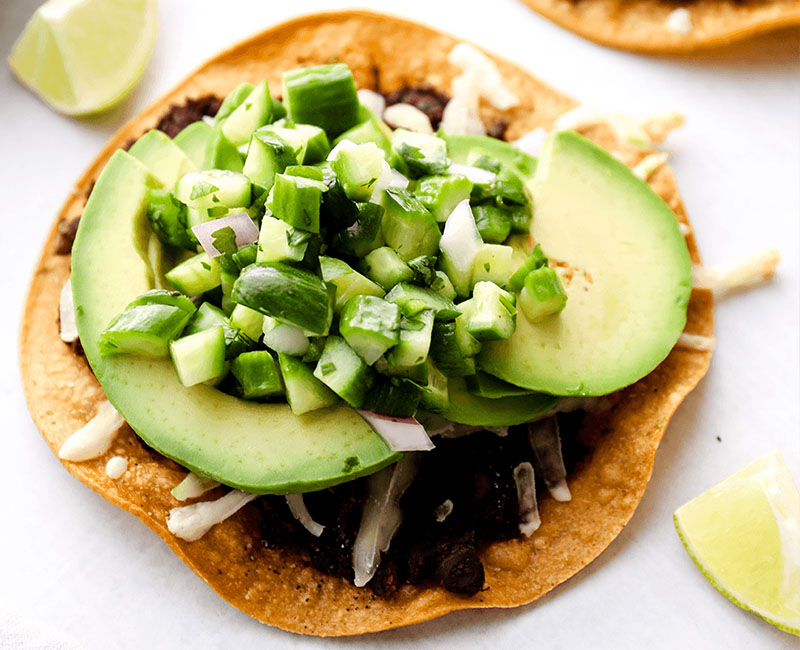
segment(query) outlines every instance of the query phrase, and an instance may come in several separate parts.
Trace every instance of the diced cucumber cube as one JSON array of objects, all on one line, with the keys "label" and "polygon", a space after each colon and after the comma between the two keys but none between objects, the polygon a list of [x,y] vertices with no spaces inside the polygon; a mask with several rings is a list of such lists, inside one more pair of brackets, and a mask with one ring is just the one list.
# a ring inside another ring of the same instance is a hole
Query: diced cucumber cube
[{"label": "diced cucumber cube", "polygon": [[432,289],[446,298],[452,301],[456,299],[457,293],[447,274],[444,271],[436,270],[436,277],[430,287]]},{"label": "diced cucumber cube", "polygon": [[348,198],[355,201],[368,201],[373,191],[375,184],[382,173],[384,161],[383,152],[373,143],[364,143],[352,147],[340,149],[332,162],[332,166]]},{"label": "diced cucumber cube", "polygon": [[461,313],[457,306],[449,299],[432,289],[417,286],[405,282],[401,282],[394,286],[390,292],[386,295],[385,299],[398,305],[405,316],[414,316],[420,312],[427,309],[432,311],[436,319],[446,321],[455,319]]},{"label": "diced cucumber cube", "polygon": [[268,132],[256,133],[252,138],[242,172],[254,183],[267,190],[272,188],[276,174],[283,173],[288,166],[296,164],[296,152],[281,138],[276,133]]},{"label": "diced cucumber cube", "polygon": [[414,176],[442,174],[450,166],[451,162],[447,156],[447,148],[444,140],[433,135],[418,133],[399,128],[392,133],[391,143],[392,147],[392,152],[399,158],[401,166],[408,170]]},{"label": "diced cucumber cube", "polygon": [[518,234],[530,234],[531,209],[530,205],[512,205],[506,206],[511,223],[511,233]]},{"label": "diced cucumber cube", "polygon": [[309,337],[305,334],[301,328],[285,323],[281,323],[272,317],[264,316],[263,319],[262,329],[264,337],[264,344],[269,348],[277,352],[294,356],[303,356],[308,352],[310,345]]},{"label": "diced cucumber cube", "polygon": [[371,369],[347,343],[344,339],[338,336],[328,336],[322,354],[314,370],[314,376],[325,384],[349,404],[355,408],[360,408],[370,387],[374,380],[374,375]]},{"label": "diced cucumber cube", "polygon": [[254,89],[254,85],[248,82],[241,83],[225,97],[214,118],[215,123],[218,125],[236,109],[241,105]]},{"label": "diced cucumber cube", "polygon": [[333,137],[354,126],[359,122],[359,105],[353,75],[349,67],[341,62],[284,72],[282,79],[284,101],[290,118],[296,123],[316,125]]},{"label": "diced cucumber cube", "polygon": [[260,231],[256,258],[256,262],[275,262],[288,261],[297,262],[302,261],[306,253],[308,243],[290,244],[290,235],[291,227],[286,222],[266,214],[262,219]]},{"label": "diced cucumber cube", "polygon": [[473,183],[465,177],[460,175],[450,176],[430,176],[419,179],[415,191],[417,197],[433,214],[437,222],[444,223],[457,205],[461,202],[470,198]]},{"label": "diced cucumber cube", "polygon": [[189,229],[187,207],[175,198],[174,194],[166,190],[154,189],[149,191],[146,215],[153,230],[160,241],[168,245],[189,250],[196,250],[196,242]]},{"label": "diced cucumber cube", "polygon": [[448,381],[447,376],[438,369],[429,358],[427,361],[428,369],[428,380],[423,390],[420,401],[420,405],[423,409],[434,413],[442,411],[449,407],[449,402]]},{"label": "diced cucumber cube", "polygon": [[412,417],[416,411],[422,395],[422,389],[413,382],[398,378],[378,377],[366,396],[362,408],[390,416],[401,417]]},{"label": "diced cucumber cube", "polygon": [[414,276],[413,272],[403,260],[398,253],[389,247],[383,246],[372,251],[359,263],[359,268],[364,274],[386,290],[390,289],[399,282],[412,280]]},{"label": "diced cucumber cube", "polygon": [[526,260],[522,264],[520,267],[515,270],[507,284],[507,289],[513,292],[517,293],[521,291],[524,285],[525,279],[530,272],[546,266],[548,261],[539,244],[537,244]]},{"label": "diced cucumber cube", "polygon": [[411,317],[403,317],[400,324],[399,335],[399,342],[385,355],[390,366],[396,368],[409,368],[425,363],[429,353],[434,322],[434,314],[432,310],[427,309]]},{"label": "diced cucumber cube", "polygon": [[232,326],[224,311],[208,302],[203,302],[183,332],[184,337],[219,325],[223,327],[226,347],[226,359],[231,359],[244,352],[251,350],[259,337],[251,338],[245,335],[238,329]]},{"label": "diced cucumber cube", "polygon": [[323,171],[320,167],[308,165],[289,165],[284,172],[287,176],[295,176],[309,179],[321,182],[323,182],[325,177]]},{"label": "diced cucumber cube", "polygon": [[174,139],[175,144],[179,146],[193,162],[197,168],[201,169],[205,167],[204,162],[208,145],[214,136],[215,130],[203,121],[199,121],[188,125],[177,134]]},{"label": "diced cucumber cube", "polygon": [[501,287],[505,286],[511,275],[513,247],[497,244],[485,244],[474,258],[472,276],[473,285],[483,281],[490,281]]},{"label": "diced cucumber cube", "polygon": [[291,176],[284,174],[276,174],[267,204],[275,216],[296,228],[310,232],[319,233],[320,219],[319,219],[322,194],[327,188],[322,182],[298,176]]},{"label": "diced cucumber cube", "polygon": [[219,130],[215,128],[205,150],[201,169],[210,169],[227,170],[233,172],[242,172],[243,168],[243,160],[242,156],[238,150]]},{"label": "diced cucumber cube", "polygon": [[339,322],[339,331],[350,346],[368,365],[372,365],[387,350],[398,343],[400,339],[400,313],[397,305],[386,301],[379,297],[364,295],[355,295],[343,306]]},{"label": "diced cucumber cube", "polygon": [[492,282],[483,281],[476,283],[470,307],[464,315],[466,330],[479,341],[507,339],[514,333],[516,321],[516,311],[514,295],[502,289]]},{"label": "diced cucumber cube", "polygon": [[479,205],[472,208],[474,219],[479,232],[484,241],[493,244],[500,244],[504,242],[510,234],[511,226],[511,218],[509,212],[503,208],[493,205]]},{"label": "diced cucumber cube", "polygon": [[390,187],[383,192],[382,202],[384,209],[382,228],[386,244],[395,250],[403,260],[407,261],[422,255],[432,256],[437,254],[441,235],[437,222],[427,208],[406,189]]},{"label": "diced cucumber cube", "polygon": [[284,120],[261,128],[254,134],[260,137],[265,133],[275,133],[295,151],[297,164],[312,164],[323,161],[326,157],[330,150],[329,141],[324,130],[310,124],[301,124],[289,125]]},{"label": "diced cucumber cube", "polygon": [[523,288],[519,296],[520,307],[528,320],[535,322],[558,313],[566,307],[567,295],[555,270],[549,267],[542,267],[532,271],[526,276]]},{"label": "diced cucumber cube", "polygon": [[[457,328],[462,321],[460,316],[456,321],[435,323],[433,328],[430,351],[430,355],[438,369],[448,376],[467,376],[475,373],[476,368],[471,344],[465,344],[463,336],[458,336]],[[468,335],[465,329],[462,331]]]},{"label": "diced cucumber cube", "polygon": [[166,278],[175,289],[188,296],[195,296],[207,292],[221,285],[221,280],[219,263],[216,258],[210,258],[207,253],[200,253],[179,264],[165,274]]},{"label": "diced cucumber cube", "polygon": [[217,379],[223,374],[225,366],[225,338],[222,326],[216,326],[173,341],[170,345],[170,353],[179,379],[184,386],[192,386],[200,383],[213,381]]},{"label": "diced cucumber cube", "polygon": [[233,327],[237,328],[252,340],[256,341],[261,337],[264,317],[262,314],[243,305],[236,304],[230,316],[230,322]]},{"label": "diced cucumber cube", "polygon": [[333,142],[334,146],[343,140],[348,140],[356,144],[373,143],[380,149],[385,158],[391,151],[391,130],[388,131],[388,136],[381,126],[382,122],[370,112],[368,119],[355,126],[339,135]]},{"label": "diced cucumber cube", "polygon": [[346,263],[336,258],[321,256],[319,259],[323,280],[332,284],[336,287],[336,293],[334,307],[335,312],[339,313],[346,302],[355,295],[367,295],[383,297],[385,292],[380,286],[352,268]]},{"label": "diced cucumber cube", "polygon": [[257,85],[238,107],[234,109],[222,124],[221,130],[225,137],[236,146],[249,142],[252,135],[255,130],[265,125],[270,121],[272,114],[272,103],[267,82],[263,81]]},{"label": "diced cucumber cube", "polygon": [[489,183],[474,183],[471,198],[473,202],[480,204],[494,202],[498,205],[507,206],[516,205],[525,206],[528,202],[521,179],[513,172],[505,168],[501,168],[494,178]]},{"label": "diced cucumber cube", "polygon": [[267,350],[258,350],[241,354],[232,361],[231,372],[237,381],[241,392],[241,396],[245,399],[254,399],[272,396],[284,392],[280,376],[273,357]]},{"label": "diced cucumber cube", "polygon": [[482,248],[483,242],[477,229],[468,201],[462,201],[453,211],[447,220],[439,245],[441,253],[439,260],[443,271],[447,274],[455,289],[458,296],[465,297],[469,295],[474,258]]},{"label": "diced cucumber cube", "polygon": [[[382,223],[384,212],[383,206],[367,202],[357,204],[357,215],[354,223],[334,236],[331,243],[331,247],[353,257],[362,258],[372,251],[384,245],[385,241],[382,230]],[[326,199],[334,193],[333,188],[325,195]]]},{"label": "diced cucumber cube", "polygon": [[190,172],[181,177],[176,186],[176,197],[191,208],[205,209],[221,207],[247,207],[251,201],[251,184],[249,178],[243,174],[226,170],[215,169],[199,172]]},{"label": "diced cucumber cube", "polygon": [[308,366],[298,358],[280,352],[278,356],[281,373],[285,387],[287,400],[292,411],[296,415],[331,406],[339,402],[339,397],[324,384],[314,376],[312,368]]},{"label": "diced cucumber cube", "polygon": [[459,347],[466,354],[474,356],[480,352],[483,344],[470,333],[467,328],[468,315],[474,301],[470,299],[459,304],[458,306],[462,313],[456,320],[455,336]]}]

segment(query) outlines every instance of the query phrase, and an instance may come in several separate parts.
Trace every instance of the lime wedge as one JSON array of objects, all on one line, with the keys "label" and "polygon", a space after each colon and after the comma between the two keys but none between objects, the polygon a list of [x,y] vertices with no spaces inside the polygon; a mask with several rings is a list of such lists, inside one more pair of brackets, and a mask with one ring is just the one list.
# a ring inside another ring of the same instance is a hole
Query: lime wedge
[{"label": "lime wedge", "polygon": [[754,612],[785,631],[800,635],[800,495],[780,454],[775,450],[765,455],[684,505],[674,513],[675,526],[689,554],[711,584],[739,606]]},{"label": "lime wedge", "polygon": [[54,109],[68,115],[84,115],[110,108],[124,98],[139,80],[149,60],[156,34],[156,0],[49,0],[36,11],[15,44],[8,61],[10,67],[20,80]]}]

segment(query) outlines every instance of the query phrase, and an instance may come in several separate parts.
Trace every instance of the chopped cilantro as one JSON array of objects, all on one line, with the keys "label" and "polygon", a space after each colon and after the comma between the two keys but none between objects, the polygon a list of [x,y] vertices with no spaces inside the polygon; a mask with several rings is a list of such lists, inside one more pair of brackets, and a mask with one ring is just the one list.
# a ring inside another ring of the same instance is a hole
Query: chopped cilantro
[{"label": "chopped cilantro", "polygon": [[236,235],[234,231],[229,225],[213,232],[211,236],[213,245],[221,254],[231,254],[237,252]]},{"label": "chopped cilantro", "polygon": [[192,188],[189,199],[192,200],[206,196],[220,190],[218,187],[206,181],[202,181],[195,184]]}]

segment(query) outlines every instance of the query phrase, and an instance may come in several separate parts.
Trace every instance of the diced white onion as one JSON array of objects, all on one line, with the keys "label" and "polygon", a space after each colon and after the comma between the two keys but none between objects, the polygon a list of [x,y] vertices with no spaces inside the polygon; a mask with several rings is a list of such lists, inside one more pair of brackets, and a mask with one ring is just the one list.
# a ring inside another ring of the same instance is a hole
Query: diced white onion
[{"label": "diced white onion", "polygon": [[675,347],[683,348],[698,351],[712,351],[715,347],[715,337],[691,334],[683,332],[679,337]]},{"label": "diced white onion", "polygon": [[373,192],[370,199],[371,202],[380,204],[382,199],[382,192],[389,187],[397,187],[403,189],[409,185],[409,180],[399,172],[395,170],[384,160],[383,165],[382,172],[378,179],[373,186]]},{"label": "diced white onion", "polygon": [[693,287],[713,290],[716,295],[721,297],[731,292],[759,285],[772,277],[780,260],[780,252],[773,247],[768,247],[737,264],[726,269],[697,265],[693,265]]},{"label": "diced white onion", "polygon": [[434,448],[434,445],[423,426],[415,418],[403,418],[384,415],[366,410],[358,410],[358,412],[385,441],[393,451],[426,451]]},{"label": "diced white onion", "polygon": [[101,456],[108,451],[120,427],[124,424],[124,420],[107,399],[101,406],[97,414],[85,425],[73,433],[62,445],[58,453],[60,459],[76,462],[86,461]]},{"label": "diced white onion", "polygon": [[203,115],[201,119],[205,123],[210,126],[214,127],[216,125],[216,121],[214,117],[207,115]]},{"label": "diced white onion", "polygon": [[544,128],[537,127],[511,143],[525,153],[534,157],[538,157],[545,140],[546,140],[548,133]]},{"label": "diced white onion", "polygon": [[563,460],[557,417],[549,417],[528,424],[528,439],[534,453],[534,460],[537,472],[544,482],[552,497],[559,501],[568,501],[572,499],[566,483],[566,471]]},{"label": "diced white onion", "polygon": [[449,515],[453,510],[453,503],[451,499],[447,499],[434,510],[434,517],[438,524],[444,522]]},{"label": "diced white onion", "polygon": [[658,152],[647,156],[632,168],[632,172],[638,177],[646,181],[651,175],[655,171],[667,162],[668,154],[664,152]]},{"label": "diced white onion", "polygon": [[668,15],[666,21],[666,26],[669,30],[682,35],[686,35],[690,33],[692,29],[691,16],[687,8],[677,8]]},{"label": "diced white onion", "polygon": [[68,278],[61,291],[59,303],[60,337],[65,343],[71,343],[75,341],[79,338],[76,324],[74,304],[70,278]]},{"label": "diced white onion", "polygon": [[496,179],[496,174],[490,171],[477,167],[457,163],[453,163],[447,168],[446,173],[453,175],[460,175],[464,176],[473,183],[480,184],[488,184],[492,182]]},{"label": "diced white onion", "polygon": [[639,148],[646,148],[650,146],[651,142],[649,135],[636,120],[624,114],[595,108],[587,105],[580,105],[558,116],[554,124],[555,130],[578,130],[590,126],[603,123],[608,125],[615,133],[620,140]]},{"label": "diced white onion", "polygon": [[427,134],[433,134],[433,129],[430,120],[426,114],[415,106],[404,103],[398,103],[387,107],[384,111],[383,116],[385,121],[391,126],[397,128],[402,128],[412,131]]},{"label": "diced white onion", "polygon": [[324,530],[325,526],[320,524],[313,520],[305,505],[303,495],[301,494],[291,494],[285,496],[287,504],[292,514],[297,520],[308,532],[317,537],[321,535]]},{"label": "diced white onion", "polygon": [[486,130],[484,125],[476,113],[470,107],[469,102],[460,97],[455,94],[444,108],[440,127],[447,135],[486,135]]},{"label": "diced white onion", "polygon": [[205,252],[211,257],[216,257],[223,254],[213,245],[213,234],[224,228],[229,227],[234,231],[237,247],[256,242],[259,236],[259,229],[247,213],[242,212],[199,224],[191,228]]},{"label": "diced white onion", "polygon": [[190,472],[181,482],[171,490],[172,496],[179,501],[183,501],[201,496],[206,492],[220,485],[217,481]]},{"label": "diced white onion", "polygon": [[464,273],[471,269],[475,257],[482,247],[483,243],[479,233],[469,203],[469,199],[465,199],[456,206],[445,222],[443,234],[440,240],[440,249],[460,272]]},{"label": "diced white onion", "polygon": [[338,153],[342,150],[349,149],[353,148],[357,146],[355,143],[348,139],[343,139],[332,148],[328,155],[326,159],[328,162],[332,162],[338,157]]},{"label": "diced white onion", "polygon": [[127,458],[120,456],[114,456],[107,461],[105,468],[106,475],[113,480],[117,480],[127,471],[128,463]]},{"label": "diced white onion", "polygon": [[287,323],[282,323],[271,317],[265,315],[262,326],[264,335],[263,341],[265,345],[276,352],[293,356],[301,356],[305,354],[310,346],[310,339],[300,327]]},{"label": "diced white onion", "polygon": [[519,530],[528,538],[540,526],[541,522],[538,511],[538,504],[536,498],[534,469],[529,462],[523,462],[514,468],[513,473],[513,477],[516,485],[520,518]]},{"label": "diced white onion", "polygon": [[171,509],[166,519],[168,529],[176,536],[187,541],[195,541],[199,539],[215,525],[223,521],[234,514],[245,505],[257,497],[258,495],[234,490],[217,500],[197,503],[191,505],[178,507]]},{"label": "diced white onion", "polygon": [[357,91],[358,101],[373,113],[379,118],[382,117],[385,107],[385,98],[381,94],[369,89],[361,89]]},{"label": "diced white onion", "polygon": [[500,110],[506,110],[519,104],[519,99],[504,83],[498,68],[492,60],[475,47],[467,43],[460,43],[453,47],[448,56],[449,61],[463,70],[464,74],[473,77],[474,81],[478,86],[480,94],[486,98],[494,107]]},{"label": "diced white onion", "polygon": [[367,482],[367,495],[358,532],[353,547],[354,585],[361,588],[371,580],[378,568],[382,554],[388,550],[392,539],[402,522],[403,513],[399,506],[400,499],[415,477],[420,459],[418,454],[406,453],[396,465],[388,467],[368,477]]}]

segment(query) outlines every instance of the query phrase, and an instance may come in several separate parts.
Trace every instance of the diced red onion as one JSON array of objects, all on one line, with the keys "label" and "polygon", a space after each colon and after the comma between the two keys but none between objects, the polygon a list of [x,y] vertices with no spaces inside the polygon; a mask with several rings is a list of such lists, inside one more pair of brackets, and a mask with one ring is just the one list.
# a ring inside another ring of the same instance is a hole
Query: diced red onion
[{"label": "diced red onion", "polygon": [[552,497],[558,501],[568,501],[572,499],[565,480],[566,476],[566,471],[563,461],[557,417],[548,417],[528,424],[528,438],[534,453],[534,461],[536,465],[536,470],[544,482]]},{"label": "diced red onion", "polygon": [[291,494],[285,496],[287,504],[292,514],[303,527],[314,536],[319,537],[322,533],[325,527],[313,520],[305,505],[303,495],[301,494]]},{"label": "diced red onion", "polygon": [[457,174],[464,176],[473,183],[488,184],[492,182],[496,179],[496,174],[490,171],[477,167],[457,163],[453,163],[447,168],[447,173],[453,175]]},{"label": "diced red onion", "polygon": [[527,538],[539,527],[541,522],[538,511],[538,506],[536,498],[535,481],[534,471],[530,462],[523,462],[516,466],[513,471],[513,477],[516,484],[520,519],[519,529]]},{"label": "diced red onion", "polygon": [[408,453],[396,465],[388,467],[368,477],[367,482],[368,492],[358,532],[353,547],[354,584],[358,587],[366,585],[373,577],[380,563],[381,555],[388,550],[392,539],[402,522],[403,513],[399,506],[400,499],[412,482],[416,474],[420,458],[419,454]]},{"label": "diced red onion", "polygon": [[241,246],[256,242],[259,236],[259,229],[247,213],[242,212],[199,224],[191,228],[205,252],[211,257],[216,257],[223,254],[213,245],[213,234],[221,229],[229,227],[234,231],[236,239],[236,245]]},{"label": "diced red onion", "polygon": [[434,445],[423,426],[414,418],[403,418],[384,415],[366,410],[357,411],[387,443],[393,451],[426,451],[434,448]]},{"label": "diced red onion", "polygon": [[79,338],[76,324],[74,304],[70,278],[68,278],[61,291],[59,305],[60,335],[61,339],[67,343],[71,343],[75,341]]}]

